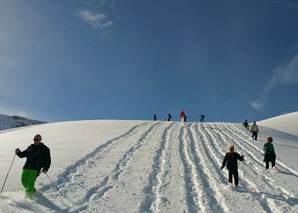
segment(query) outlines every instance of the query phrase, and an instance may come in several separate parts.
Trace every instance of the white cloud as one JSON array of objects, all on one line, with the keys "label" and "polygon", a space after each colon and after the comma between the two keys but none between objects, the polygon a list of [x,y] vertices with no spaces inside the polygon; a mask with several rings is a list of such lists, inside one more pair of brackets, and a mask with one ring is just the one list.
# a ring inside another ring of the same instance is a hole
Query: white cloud
[{"label": "white cloud", "polygon": [[273,88],[280,84],[293,84],[298,83],[298,55],[296,55],[290,62],[290,63],[285,66],[280,67],[275,70],[272,77],[264,89],[263,94],[264,96],[269,94]]},{"label": "white cloud", "polygon": [[287,6],[291,7],[298,8],[297,0],[295,3],[294,1],[296,0],[261,0],[261,1],[273,3]]},{"label": "white cloud", "polygon": [[262,110],[264,107],[263,103],[256,101],[255,102],[251,102],[251,106],[257,110]]},{"label": "white cloud", "polygon": [[260,97],[257,101],[251,102],[251,106],[256,109],[260,110],[264,108],[264,104],[260,100],[268,99],[267,98],[272,90],[279,85],[292,84],[297,84],[298,82],[298,55],[296,55],[287,65],[279,67],[273,72],[273,76],[271,78],[266,84]]},{"label": "white cloud", "polygon": [[104,14],[100,13],[95,13],[88,10],[82,10],[84,11],[80,11],[77,13],[75,14],[77,15],[84,21],[92,26],[96,29],[104,29],[111,26],[112,25],[112,21],[106,21],[106,17]]},{"label": "white cloud", "polygon": [[290,1],[283,0],[281,1],[272,1],[275,3],[288,6],[298,8],[298,4]]}]

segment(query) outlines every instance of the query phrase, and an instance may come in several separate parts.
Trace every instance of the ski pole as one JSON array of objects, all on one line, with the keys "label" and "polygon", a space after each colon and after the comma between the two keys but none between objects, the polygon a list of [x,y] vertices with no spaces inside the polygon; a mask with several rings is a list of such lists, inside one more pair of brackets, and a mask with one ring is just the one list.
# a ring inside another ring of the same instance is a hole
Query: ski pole
[{"label": "ski pole", "polygon": [[244,180],[244,185],[245,183],[245,173],[244,169],[244,165],[243,163],[243,168]]},{"label": "ski pole", "polygon": [[0,193],[2,193],[4,187],[9,174],[14,161],[16,154],[14,156],[11,164],[8,172],[3,185]]},{"label": "ski pole", "polygon": [[49,180],[53,183],[60,194],[65,197],[61,192],[57,186],[57,185],[54,184],[54,183],[48,175],[49,174],[45,173]]}]

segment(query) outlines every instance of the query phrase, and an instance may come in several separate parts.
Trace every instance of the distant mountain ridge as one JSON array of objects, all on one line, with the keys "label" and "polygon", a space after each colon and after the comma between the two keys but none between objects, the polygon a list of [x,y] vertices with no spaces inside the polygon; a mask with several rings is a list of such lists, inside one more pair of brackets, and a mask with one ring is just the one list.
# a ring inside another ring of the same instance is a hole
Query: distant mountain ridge
[{"label": "distant mountain ridge", "polygon": [[0,114],[0,131],[3,130],[15,128],[20,127],[29,126],[39,124],[47,123],[47,122],[30,119],[23,117],[15,115],[12,116]]}]

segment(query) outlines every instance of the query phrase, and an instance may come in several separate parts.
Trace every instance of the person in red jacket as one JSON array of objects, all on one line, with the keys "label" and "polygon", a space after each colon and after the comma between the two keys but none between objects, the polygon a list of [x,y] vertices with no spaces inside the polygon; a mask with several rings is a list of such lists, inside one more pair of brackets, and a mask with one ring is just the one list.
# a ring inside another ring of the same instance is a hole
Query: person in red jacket
[{"label": "person in red jacket", "polygon": [[185,122],[186,120],[186,116],[183,110],[182,110],[179,116],[180,116],[181,120],[181,122]]},{"label": "person in red jacket", "polygon": [[232,145],[229,147],[230,151],[231,152],[226,153],[221,169],[223,169],[226,165],[227,163],[227,168],[229,172],[229,182],[232,186],[232,178],[234,175],[234,178],[235,186],[238,187],[238,165],[237,160],[243,161],[244,160],[244,156],[242,154],[241,157],[238,153],[234,152],[234,146]]}]

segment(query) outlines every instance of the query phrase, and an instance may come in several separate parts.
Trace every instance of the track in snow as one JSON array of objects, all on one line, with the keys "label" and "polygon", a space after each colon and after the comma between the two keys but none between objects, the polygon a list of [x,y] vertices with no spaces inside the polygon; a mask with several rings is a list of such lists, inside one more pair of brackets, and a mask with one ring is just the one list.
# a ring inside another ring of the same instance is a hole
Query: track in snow
[{"label": "track in snow", "polygon": [[[61,211],[70,212],[131,212],[132,208],[134,212],[239,212],[247,206],[248,210],[253,208],[255,212],[295,212],[297,208],[292,190],[281,177],[282,173],[264,173],[263,154],[261,150],[253,144],[246,134],[231,124],[225,123],[190,123],[184,124],[177,122],[145,122],[133,127],[128,131],[120,136],[106,142],[84,157],[77,160],[66,168],[57,178],[55,182],[68,199],[61,197],[61,203],[56,203]],[[230,144],[234,144],[238,153],[245,155],[245,161],[238,163],[239,169],[239,176],[241,188],[231,189],[227,188],[227,171],[220,169],[223,158]],[[51,200],[58,200],[59,195],[49,183],[40,190]],[[277,166],[286,173],[291,173],[290,181],[297,181],[297,171],[283,163],[278,161]]]}]

